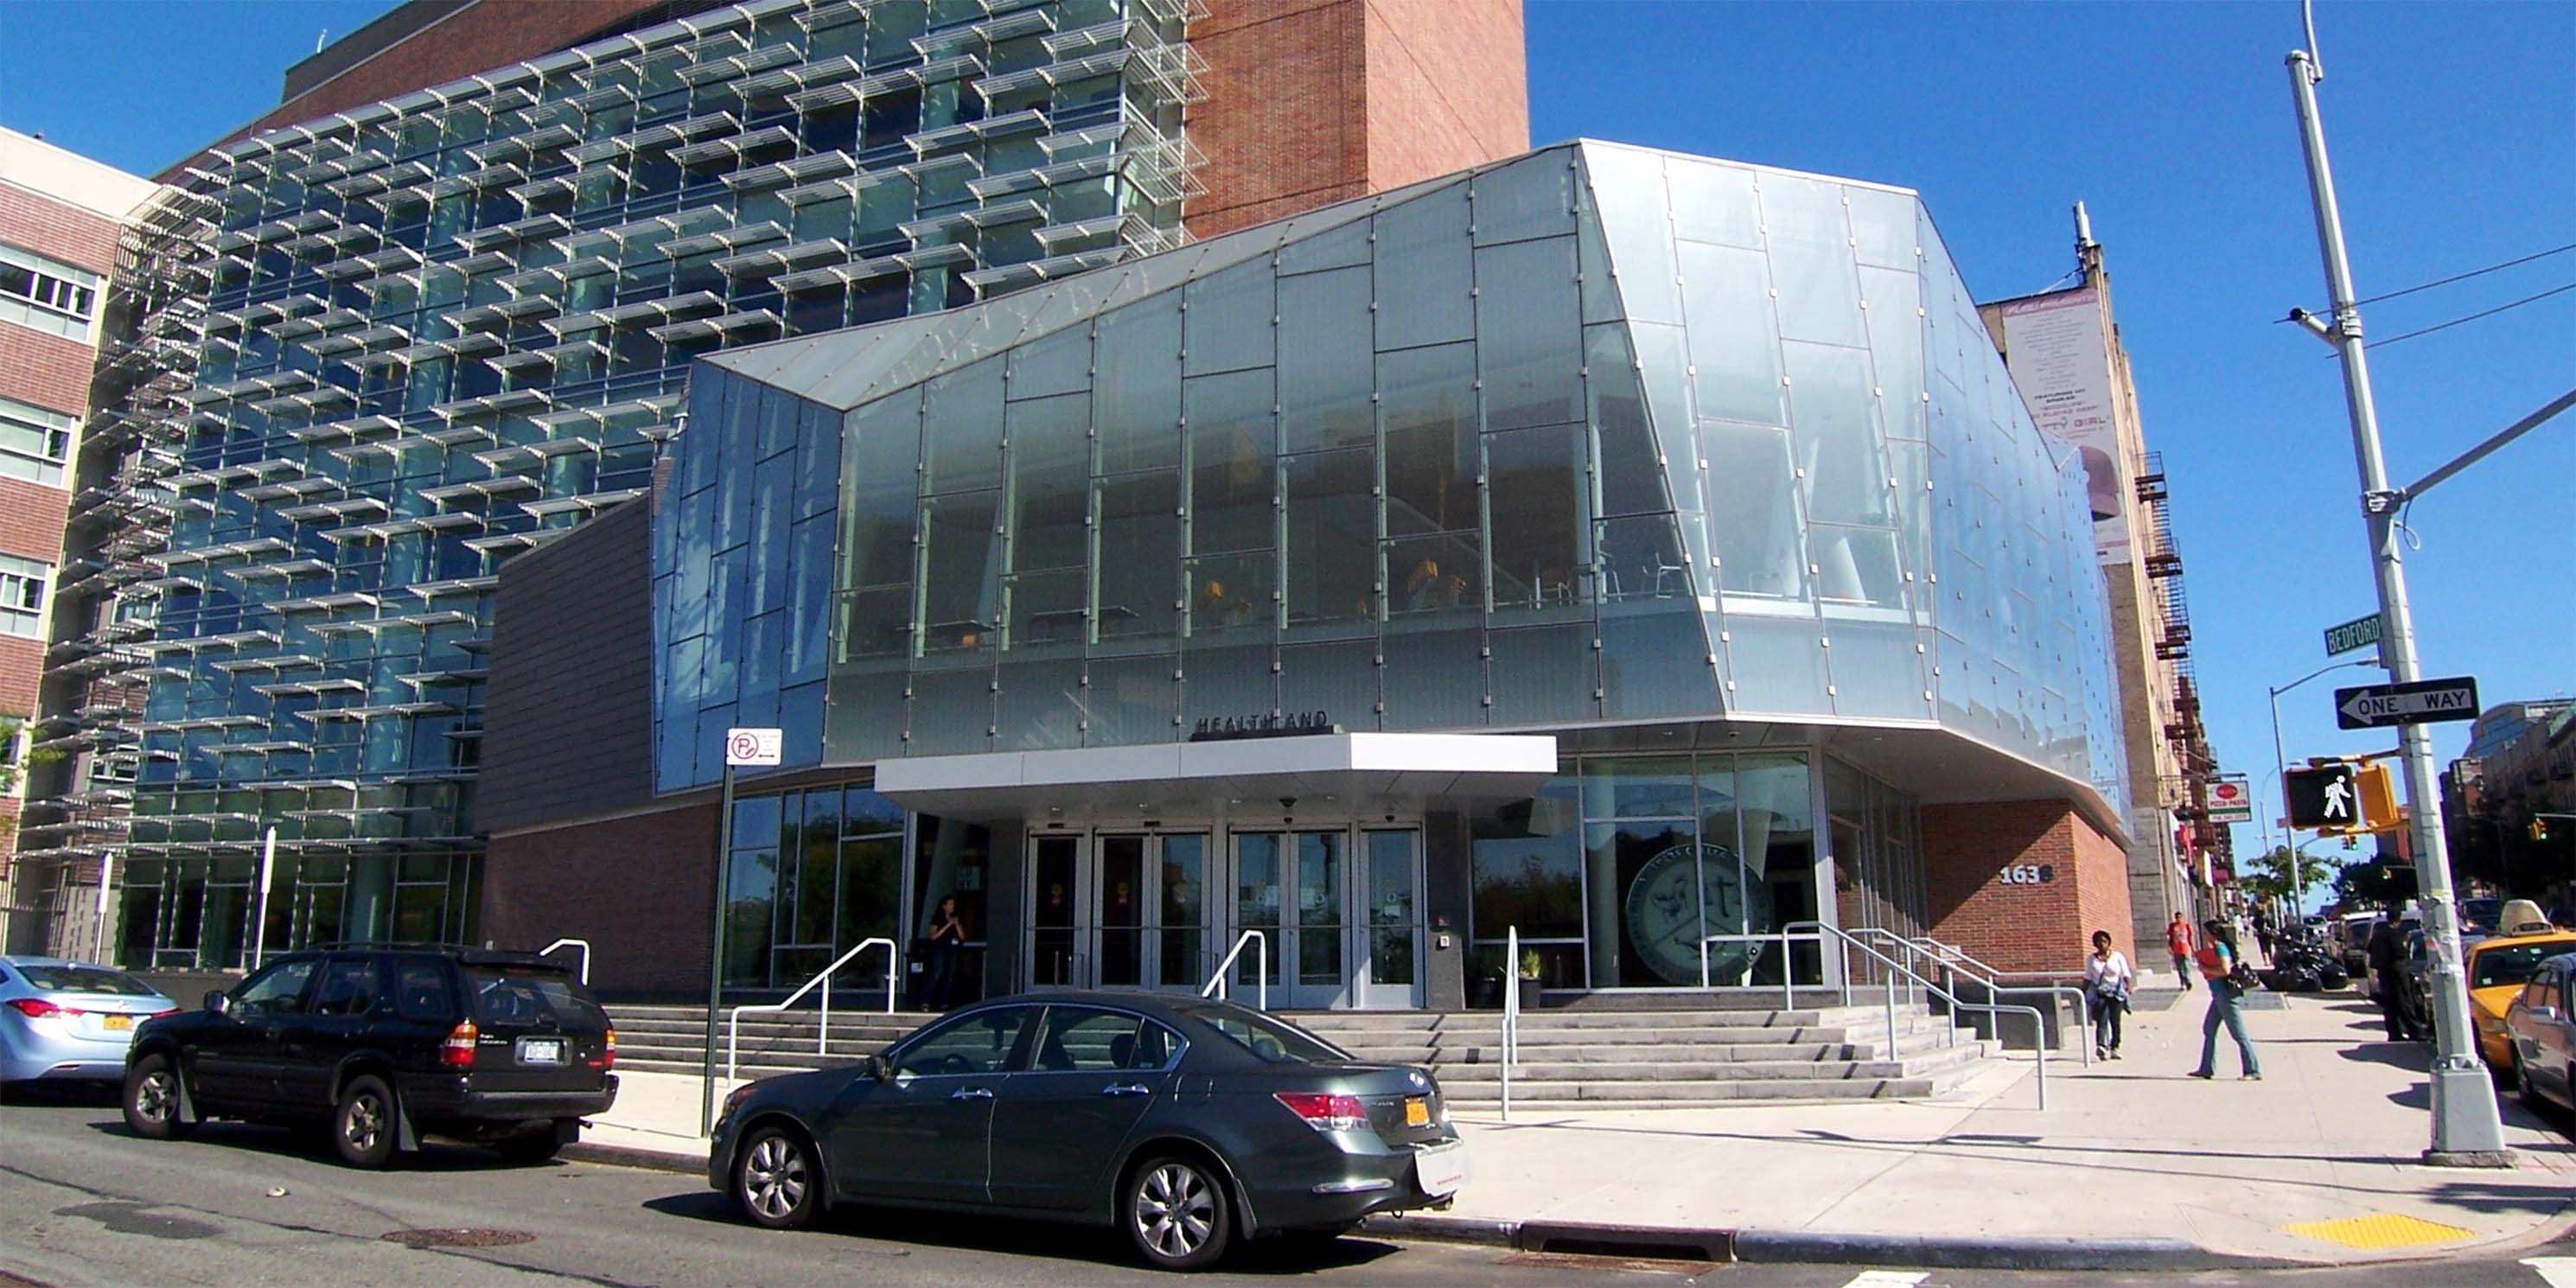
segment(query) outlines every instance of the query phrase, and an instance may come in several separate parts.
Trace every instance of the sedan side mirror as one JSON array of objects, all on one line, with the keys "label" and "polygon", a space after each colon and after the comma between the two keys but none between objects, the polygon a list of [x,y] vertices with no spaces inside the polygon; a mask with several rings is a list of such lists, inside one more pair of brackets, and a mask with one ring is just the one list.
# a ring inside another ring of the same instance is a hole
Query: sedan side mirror
[{"label": "sedan side mirror", "polygon": [[232,1008],[232,999],[226,991],[208,991],[203,1000],[204,1009],[218,1015],[228,1015]]},{"label": "sedan side mirror", "polygon": [[883,1055],[871,1054],[864,1057],[860,1063],[861,1074],[874,1082],[883,1083],[890,1081],[893,1075],[893,1068]]}]

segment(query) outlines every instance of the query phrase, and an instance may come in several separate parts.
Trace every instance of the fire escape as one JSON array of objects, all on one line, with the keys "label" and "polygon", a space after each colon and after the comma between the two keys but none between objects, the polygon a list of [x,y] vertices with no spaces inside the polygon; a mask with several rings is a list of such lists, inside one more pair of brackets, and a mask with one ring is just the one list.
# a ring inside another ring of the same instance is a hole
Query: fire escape
[{"label": "fire escape", "polygon": [[2201,693],[2191,652],[2192,632],[2183,561],[2173,529],[2169,490],[2161,453],[2149,452],[2136,485],[2147,528],[2143,565],[2156,593],[2158,632],[2154,644],[2155,655],[2170,675],[2173,716],[2162,732],[2174,750],[2181,778],[2177,821],[2188,829],[2195,849],[2208,853],[2221,880],[2233,880],[2232,829],[2208,824],[2208,784],[2219,769],[2203,722]]}]

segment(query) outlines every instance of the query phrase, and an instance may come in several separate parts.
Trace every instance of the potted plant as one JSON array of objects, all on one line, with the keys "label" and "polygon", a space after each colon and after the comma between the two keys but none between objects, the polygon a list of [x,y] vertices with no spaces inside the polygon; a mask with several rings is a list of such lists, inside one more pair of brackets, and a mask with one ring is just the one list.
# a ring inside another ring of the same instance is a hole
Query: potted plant
[{"label": "potted plant", "polygon": [[1522,1011],[1536,1010],[1541,1005],[1541,958],[1534,949],[1524,949],[1518,964],[1516,987],[1518,991],[1518,1005]]}]

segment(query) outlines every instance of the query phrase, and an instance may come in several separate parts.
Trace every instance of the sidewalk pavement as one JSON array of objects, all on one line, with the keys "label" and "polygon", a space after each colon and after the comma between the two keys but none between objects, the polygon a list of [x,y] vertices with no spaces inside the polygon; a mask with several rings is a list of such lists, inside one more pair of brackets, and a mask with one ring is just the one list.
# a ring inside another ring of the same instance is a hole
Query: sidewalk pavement
[{"label": "sidewalk pavement", "polygon": [[[2217,1080],[2193,1080],[2204,994],[2190,992],[2165,1009],[2131,1013],[2123,1059],[2083,1069],[2073,1053],[2050,1059],[2047,1111],[2035,1109],[2032,1060],[2023,1053],[1941,1100],[1612,1111],[1517,1110],[1508,1124],[1486,1111],[1458,1119],[1474,1168],[1452,1211],[1378,1223],[1383,1231],[1540,1244],[1549,1226],[1617,1226],[1630,1241],[1728,1248],[1744,1259],[1964,1266],[2170,1269],[2237,1264],[2328,1264],[2456,1253],[2546,1238],[2576,1222],[2576,1151],[2566,1134],[2507,1101],[2506,1134],[2520,1165],[2500,1170],[2432,1169],[2416,1161],[2427,1142],[2426,1048],[2381,1042],[2376,1010],[2349,993],[2274,998],[2285,1005],[2246,1014],[2266,1078],[2237,1081],[2234,1050],[2221,1033]],[[627,1074],[618,1107],[584,1134],[629,1162],[660,1154],[674,1166],[703,1171],[696,1078]]]}]

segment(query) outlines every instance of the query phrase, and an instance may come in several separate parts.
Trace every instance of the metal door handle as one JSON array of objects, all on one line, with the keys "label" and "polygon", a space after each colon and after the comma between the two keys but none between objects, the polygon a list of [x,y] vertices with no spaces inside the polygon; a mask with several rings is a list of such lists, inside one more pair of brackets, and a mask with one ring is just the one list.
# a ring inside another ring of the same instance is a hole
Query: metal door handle
[{"label": "metal door handle", "polygon": [[1147,1095],[1152,1094],[1152,1088],[1139,1084],[1113,1085],[1104,1089],[1102,1095],[1116,1097]]},{"label": "metal door handle", "polygon": [[976,1099],[989,1100],[993,1098],[993,1092],[988,1088],[966,1088],[952,1093],[951,1100],[972,1100]]}]

